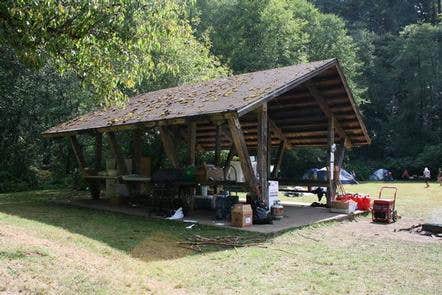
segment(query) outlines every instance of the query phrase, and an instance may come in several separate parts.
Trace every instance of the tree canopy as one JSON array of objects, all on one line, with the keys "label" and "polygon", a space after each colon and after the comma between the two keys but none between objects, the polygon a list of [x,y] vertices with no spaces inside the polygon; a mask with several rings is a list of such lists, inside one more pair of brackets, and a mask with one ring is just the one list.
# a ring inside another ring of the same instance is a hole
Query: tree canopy
[{"label": "tree canopy", "polygon": [[325,12],[336,14],[344,18],[351,29],[366,29],[380,34],[391,33],[398,33],[404,27],[410,24],[427,22],[434,23],[438,23],[438,8],[440,11],[440,0],[390,0],[386,1],[370,0],[313,0],[312,2],[316,4],[318,8]]},{"label": "tree canopy", "polygon": [[2,43],[14,49],[19,59],[29,65],[41,68],[49,59],[58,72],[73,71],[81,81],[95,93],[97,100],[108,104],[121,101],[125,93],[135,89],[141,84],[143,88],[164,83],[165,79],[184,82],[210,78],[227,73],[226,69],[219,64],[214,57],[210,55],[206,46],[195,39],[191,28],[183,17],[181,7],[173,1],[147,0],[129,1],[125,0],[109,1],[56,1],[52,0],[18,1],[7,0],[0,3],[0,39]]},{"label": "tree canopy", "polygon": [[332,58],[338,58],[350,79],[357,98],[361,97],[362,91],[354,82],[359,75],[361,65],[356,55],[357,49],[356,44],[348,33],[344,21],[335,15],[322,13],[310,3],[304,0],[222,0],[197,0],[192,11],[199,19],[194,24],[200,36],[209,38],[212,43],[212,52],[231,68],[236,73],[240,73],[289,65],[304,62]]},{"label": "tree canopy", "polygon": [[[72,156],[64,143],[43,141],[39,134],[48,127],[99,106],[124,103],[125,97],[139,93],[222,76],[289,65],[304,62],[337,57],[343,66],[358,101],[373,141],[371,146],[353,150],[346,159],[345,165],[363,179],[375,168],[384,167],[391,169],[396,176],[405,168],[414,174],[419,173],[424,165],[434,170],[442,165],[442,106],[441,63],[442,57],[441,0],[393,0],[389,1],[357,0],[107,0],[98,1],[6,0],[0,2],[0,161],[0,191],[34,187],[43,184],[42,176],[51,173],[72,180]],[[282,173],[288,177],[299,177],[304,169],[323,166],[325,152],[318,150],[296,150],[286,154]],[[143,150],[159,152],[157,134],[149,134],[150,145]],[[158,159],[154,165],[163,165]],[[129,150],[130,143],[122,147]]]}]

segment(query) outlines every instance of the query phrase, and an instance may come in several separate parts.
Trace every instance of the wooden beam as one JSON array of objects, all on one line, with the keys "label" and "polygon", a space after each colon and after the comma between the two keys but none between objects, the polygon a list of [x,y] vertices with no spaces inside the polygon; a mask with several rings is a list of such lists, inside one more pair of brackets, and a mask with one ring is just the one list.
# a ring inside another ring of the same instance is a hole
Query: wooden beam
[{"label": "wooden beam", "polygon": [[285,149],[286,145],[286,143],[285,141],[281,141],[280,145],[279,145],[277,153],[276,160],[274,167],[272,171],[272,178],[275,179],[278,177],[279,173],[281,167]]},{"label": "wooden beam", "polygon": [[245,179],[249,186],[251,190],[251,192],[255,193],[257,197],[260,197],[260,191],[258,187],[258,183],[255,175],[254,175],[252,166],[246,144],[241,127],[238,116],[235,112],[230,114],[226,115],[230,131],[235,148],[238,155],[240,159],[241,166]]},{"label": "wooden beam", "polygon": [[107,133],[107,135],[111,149],[114,158],[115,158],[119,175],[127,175],[128,173],[128,169],[126,165],[126,163],[122,155],[122,153],[120,147],[117,142],[115,134],[113,131]]},{"label": "wooden beam", "polygon": [[333,113],[330,108],[326,101],[326,100],[321,94],[317,88],[311,83],[307,83],[306,86],[308,89],[310,93],[314,98],[318,104],[324,114],[328,119],[332,118],[334,127],[341,138],[345,139],[351,146],[351,141],[350,139],[345,132],[345,131],[337,121],[334,116]]},{"label": "wooden beam", "polygon": [[268,122],[267,103],[263,103],[261,107],[257,109],[258,113],[258,131],[257,154],[257,171],[259,179],[259,185],[261,192],[260,198],[265,204],[269,204],[268,193]]},{"label": "wooden beam", "polygon": [[284,85],[284,87],[279,88],[272,92],[266,94],[258,100],[251,103],[242,108],[238,110],[239,116],[243,116],[253,110],[257,109],[262,103],[270,101],[270,100],[279,96],[287,92],[305,82],[311,79],[319,73],[337,64],[337,59],[333,59],[305,75],[303,75]]},{"label": "wooden beam", "polygon": [[267,116],[267,133],[268,131],[267,140],[267,173],[268,177],[270,177],[272,170],[271,172],[272,156],[272,135],[270,130],[269,121],[270,119],[268,115]]},{"label": "wooden beam", "polygon": [[188,130],[189,132],[188,136],[189,140],[189,165],[194,166],[196,165],[196,122],[191,122],[188,126]]},{"label": "wooden beam", "polygon": [[[188,142],[190,148],[190,141],[189,143],[190,137],[189,139],[190,133],[189,135],[190,130],[189,129],[189,125],[193,123],[189,123],[187,130],[185,129],[179,129],[178,134],[178,135],[183,141]],[[198,143],[198,139],[196,136],[196,151],[200,152],[204,152],[204,148],[199,144]],[[189,152],[190,154],[190,151]]]},{"label": "wooden beam", "polygon": [[229,152],[227,156],[226,162],[225,162],[223,170],[224,170],[224,178],[227,179],[228,172],[230,167],[230,164],[233,158],[236,153],[233,143],[229,150]]},{"label": "wooden beam", "polygon": [[69,137],[71,145],[79,167],[81,174],[84,176],[88,175],[86,164],[83,152],[83,150],[75,135],[73,135]]},{"label": "wooden beam", "polygon": [[219,166],[220,157],[220,153],[221,135],[221,126],[219,125],[216,126],[215,143],[215,147],[214,164],[215,166]]},{"label": "wooden beam", "polygon": [[345,143],[341,142],[342,143],[338,144],[335,152],[335,162],[336,166],[335,173],[335,177],[337,182],[340,181],[340,171],[342,168],[345,152]]},{"label": "wooden beam", "polygon": [[[72,135],[68,138],[70,138],[71,145],[74,151],[75,156],[79,165],[81,173],[83,177],[92,175],[91,174],[91,172],[86,169],[86,164],[82,148],[75,135]],[[100,183],[89,179],[85,179],[89,186],[90,192],[93,199],[98,199],[100,196]],[[102,148],[97,145],[96,146],[96,157],[98,154],[97,150],[98,151],[100,152],[100,158],[101,156],[101,149]],[[98,173],[98,169],[95,173],[95,174]],[[94,164],[97,165],[97,162]],[[98,138],[97,136],[96,139]]]},{"label": "wooden beam", "polygon": [[286,143],[286,148],[290,149],[291,147],[291,145],[289,143],[287,138],[280,128],[276,125],[274,121],[269,118],[268,120],[269,124],[269,127],[273,134],[275,134],[281,141],[285,141]]},{"label": "wooden beam", "polygon": [[178,160],[177,160],[175,147],[173,143],[172,137],[170,134],[170,132],[166,126],[160,126],[159,128],[160,132],[160,136],[163,146],[166,155],[174,168],[178,168]]},{"label": "wooden beam", "polygon": [[[198,129],[200,129],[198,135],[202,134],[201,129],[205,130],[209,129],[208,130],[212,131],[210,136],[215,136],[215,138],[218,138],[217,133],[218,133],[226,139],[232,142],[232,139],[229,133],[228,128],[226,128],[226,120],[224,116],[222,115],[212,115],[209,122],[209,125],[206,126]],[[215,133],[213,134],[213,129]]]},{"label": "wooden beam", "polygon": [[137,174],[141,174],[140,166],[142,155],[142,145],[143,129],[139,128],[133,130],[133,136],[132,140],[133,150],[132,149],[133,154],[132,158],[133,162],[132,164],[134,172]]},{"label": "wooden beam", "polygon": [[232,139],[229,131],[228,128],[225,127],[225,125],[221,125],[220,131],[222,136],[226,139],[232,143],[233,141]]},{"label": "wooden beam", "polygon": [[331,203],[335,198],[335,192],[336,186],[335,188],[334,169],[334,156],[335,148],[334,139],[335,121],[333,116],[332,115],[329,119],[328,135],[327,140],[329,157],[328,158],[328,180],[327,203],[327,207],[331,207]]},{"label": "wooden beam", "polygon": [[347,95],[354,110],[357,119],[363,132],[367,144],[371,144],[371,139],[364,123],[358,107],[357,107],[350,88],[347,82],[347,80],[343,72],[339,63],[336,63],[336,69],[341,79]]},{"label": "wooden beam", "polygon": [[97,174],[100,170],[101,172],[102,158],[102,133],[98,133],[98,131],[95,135],[95,169]]}]

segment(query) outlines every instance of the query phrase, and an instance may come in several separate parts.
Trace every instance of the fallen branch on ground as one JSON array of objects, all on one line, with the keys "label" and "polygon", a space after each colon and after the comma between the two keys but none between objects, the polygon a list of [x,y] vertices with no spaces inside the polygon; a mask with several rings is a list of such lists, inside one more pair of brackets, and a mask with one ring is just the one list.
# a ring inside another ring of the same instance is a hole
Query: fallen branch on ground
[{"label": "fallen branch on ground", "polygon": [[416,224],[418,225],[413,225],[407,228],[395,229],[395,231],[409,231],[409,232],[417,228],[419,228],[423,225],[421,224]]},{"label": "fallen branch on ground", "polygon": [[417,224],[411,226],[407,228],[395,229],[394,232],[405,231],[406,231],[410,233],[415,233],[426,236],[442,238],[442,233],[439,232],[439,227],[435,225],[429,224]]},{"label": "fallen branch on ground", "polygon": [[298,235],[306,239],[308,239],[312,240],[316,242],[320,242],[320,240],[307,236],[300,233],[298,233]]},{"label": "fallen branch on ground", "polygon": [[213,246],[227,248],[234,248],[259,245],[265,242],[267,240],[264,238],[243,238],[236,236],[224,236],[210,237],[206,237],[195,235],[195,236],[187,238],[187,240],[178,242],[182,247],[189,248],[193,250],[201,252],[201,247],[208,247]]}]

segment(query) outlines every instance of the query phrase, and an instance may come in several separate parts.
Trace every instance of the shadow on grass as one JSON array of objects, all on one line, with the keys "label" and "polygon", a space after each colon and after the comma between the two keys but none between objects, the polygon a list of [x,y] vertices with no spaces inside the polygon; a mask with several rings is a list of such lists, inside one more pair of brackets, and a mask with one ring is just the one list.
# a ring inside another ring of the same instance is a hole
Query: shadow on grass
[{"label": "shadow on grass", "polygon": [[[186,224],[179,222],[127,215],[127,214],[102,211],[57,204],[53,201],[66,199],[83,193],[68,191],[58,191],[53,190],[47,191],[24,192],[0,195],[0,212],[6,214],[54,226],[104,243],[113,248],[123,251],[132,256],[145,261],[165,260],[178,258],[190,255],[196,255],[200,253],[183,247],[178,242],[183,241],[187,238],[197,235],[210,237],[221,236],[237,236],[245,238],[264,237],[260,235],[231,229],[225,229],[202,225],[198,225],[191,229],[186,229]],[[220,248],[213,247],[204,249],[204,252],[221,250]]]}]

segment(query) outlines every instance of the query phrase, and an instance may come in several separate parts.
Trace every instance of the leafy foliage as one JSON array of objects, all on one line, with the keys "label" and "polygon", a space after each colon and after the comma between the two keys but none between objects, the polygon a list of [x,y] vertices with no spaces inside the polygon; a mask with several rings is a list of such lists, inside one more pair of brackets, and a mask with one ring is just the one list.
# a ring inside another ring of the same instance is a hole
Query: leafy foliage
[{"label": "leafy foliage", "polygon": [[[424,165],[435,171],[442,163],[441,147],[442,137],[442,50],[442,30],[435,0],[378,1],[370,0],[242,0],[106,0],[102,1],[6,0],[0,3],[0,133],[0,191],[34,187],[52,179],[51,172],[58,176],[70,175],[75,165],[65,142],[42,141],[39,134],[46,128],[98,106],[124,102],[125,97],[138,93],[226,75],[289,65],[301,62],[337,57],[344,68],[373,138],[372,146],[353,150],[345,160],[347,168],[363,179],[373,170],[380,167],[390,168],[397,177],[406,168],[413,174],[420,174]],[[323,166],[325,156],[322,150],[300,150],[286,153],[282,174],[287,177],[300,177],[306,168]],[[143,150],[147,153],[162,155],[157,133],[148,134]],[[125,152],[130,149],[128,134],[122,136]],[[85,144],[86,156],[93,154],[91,147]],[[155,167],[163,165],[159,157],[152,162]]]},{"label": "leafy foliage", "polygon": [[[85,85],[90,86],[99,101],[108,104],[122,101],[126,90],[136,89],[138,85],[147,80],[160,84],[165,75],[176,77],[181,73],[188,73],[179,81],[206,78],[226,73],[208,53],[206,47],[195,40],[190,27],[182,17],[179,8],[174,1],[163,0],[147,1],[108,0],[104,1],[68,1],[39,0],[35,1],[4,1],[0,3],[0,40],[14,49],[21,61],[41,68],[49,58],[56,69],[62,72],[67,70],[74,71]],[[183,53],[192,53],[188,57],[180,51],[186,48]],[[202,68],[205,72],[195,77],[195,73],[200,73]],[[188,69],[194,65],[198,66],[193,69]],[[175,62],[182,58],[184,62]]]},{"label": "leafy foliage", "polygon": [[[344,21],[335,15],[323,14],[311,4],[304,0],[238,0],[232,1],[198,0],[193,12],[199,18],[199,22],[194,22],[194,26],[202,37],[207,36],[212,42],[212,52],[230,66],[235,73],[240,73],[289,65],[304,62],[338,57],[351,81],[355,81],[358,77],[361,65],[357,58],[356,51],[356,44],[347,32]],[[353,82],[352,85],[357,98],[362,99],[363,91]]]},{"label": "leafy foliage", "polygon": [[437,22],[437,2],[440,0],[391,0],[387,1],[369,0],[312,0],[322,11],[329,13],[337,14],[347,20],[348,24],[352,30],[364,29],[378,33],[383,34],[390,32],[395,33],[399,32],[404,26],[415,23],[428,22],[434,23]]},{"label": "leafy foliage", "polygon": [[0,143],[0,162],[1,172],[0,191],[13,190],[38,185],[39,180],[47,177],[40,169],[52,162],[58,165],[57,172],[65,172],[62,165],[66,163],[65,155],[69,155],[66,145],[61,142],[44,142],[40,136],[41,132],[62,120],[75,115],[85,109],[89,108],[91,94],[82,88],[76,78],[71,75],[61,77],[55,73],[53,68],[47,64],[38,71],[34,71],[27,68],[16,59],[12,51],[4,48],[0,48],[0,116],[1,120],[0,129],[1,138]]},{"label": "leafy foliage", "polygon": [[374,48],[365,72],[365,77],[371,102],[362,106],[369,129],[372,130],[373,144],[365,149],[355,152],[355,156],[380,160],[396,170],[398,175],[405,169],[412,170],[416,173],[420,173],[424,166],[430,166],[434,171],[442,164],[442,160],[433,153],[436,159],[423,161],[420,153],[429,154],[425,150],[440,143],[442,139],[442,90],[441,71],[442,55],[441,47],[442,26],[425,23],[407,26],[397,35],[377,36],[372,39]]}]

